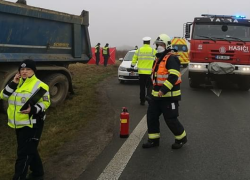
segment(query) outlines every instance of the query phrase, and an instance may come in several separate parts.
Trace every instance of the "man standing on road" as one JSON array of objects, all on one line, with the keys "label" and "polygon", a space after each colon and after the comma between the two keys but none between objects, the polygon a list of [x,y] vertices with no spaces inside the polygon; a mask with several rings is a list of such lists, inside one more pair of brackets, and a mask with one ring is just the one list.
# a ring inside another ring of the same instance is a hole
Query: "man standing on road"
[{"label": "man standing on road", "polygon": [[96,61],[96,65],[99,65],[100,59],[100,43],[97,43],[96,47],[95,45],[95,53]]},{"label": "man standing on road", "polygon": [[[8,102],[8,108],[7,112],[8,116],[8,124],[11,128],[15,129],[17,141],[17,159],[15,165],[15,172],[13,180],[24,180],[28,179],[37,180],[44,180],[44,174],[43,165],[37,149],[39,143],[43,128],[45,116],[45,111],[50,105],[49,87],[35,76],[36,66],[34,61],[29,59],[25,59],[20,65],[17,73],[13,79],[0,93],[0,99],[7,100]],[[45,94],[40,99],[37,104],[30,104],[27,109],[21,110],[21,108],[26,102],[40,87],[46,90]],[[32,172],[27,179],[26,176],[29,167]]]},{"label": "man standing on road", "polygon": [[160,127],[159,118],[162,113],[167,125],[175,137],[175,142],[176,143],[172,144],[172,149],[180,149],[187,141],[187,137],[184,128],[178,119],[179,113],[178,114],[179,103],[177,102],[181,100],[180,82],[181,84],[180,62],[177,56],[171,54],[171,40],[169,36],[165,34],[161,34],[156,40],[155,42],[157,49],[156,60],[153,67],[152,77],[153,86],[152,95],[151,93],[147,115],[148,137],[148,141],[141,146],[144,148],[149,148],[159,146],[160,134]]},{"label": "man standing on road", "polygon": [[109,44],[107,42],[106,45],[103,47],[102,52],[104,59],[104,66],[106,67],[108,63],[108,60],[110,56],[109,47],[108,48]]},{"label": "man standing on road", "polygon": [[152,67],[155,60],[155,58],[156,50],[151,47],[150,46],[150,42],[151,38],[149,37],[145,37],[142,39],[144,45],[135,51],[135,53],[133,57],[131,65],[132,71],[136,64],[137,64],[139,77],[140,89],[140,103],[141,105],[145,105],[145,99],[146,93],[145,88],[147,88],[147,95],[149,95],[150,94],[152,89],[152,85],[151,81],[150,76],[152,72]]}]

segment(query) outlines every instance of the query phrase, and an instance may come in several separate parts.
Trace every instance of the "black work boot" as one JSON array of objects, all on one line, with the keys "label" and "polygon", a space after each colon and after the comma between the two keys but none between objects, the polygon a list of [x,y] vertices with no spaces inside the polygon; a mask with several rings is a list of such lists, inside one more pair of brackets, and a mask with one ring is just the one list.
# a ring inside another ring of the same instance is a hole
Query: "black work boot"
[{"label": "black work boot", "polygon": [[172,145],[172,149],[180,149],[187,141],[187,136],[186,136],[180,140],[175,139],[175,143],[173,144]]},{"label": "black work boot", "polygon": [[157,139],[148,139],[148,141],[142,145],[142,148],[147,148],[158,147],[159,145],[159,138]]},{"label": "black work boot", "polygon": [[34,176],[32,173],[27,176],[29,177],[26,177],[26,180],[44,180],[44,176],[43,175],[41,176]]},{"label": "black work boot", "polygon": [[145,105],[145,101],[140,101],[140,105],[144,105],[143,106]]}]

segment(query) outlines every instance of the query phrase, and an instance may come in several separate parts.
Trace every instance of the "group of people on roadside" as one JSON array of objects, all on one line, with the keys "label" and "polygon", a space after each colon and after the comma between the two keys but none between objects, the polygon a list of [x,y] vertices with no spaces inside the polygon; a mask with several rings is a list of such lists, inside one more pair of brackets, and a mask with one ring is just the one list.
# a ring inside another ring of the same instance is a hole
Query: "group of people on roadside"
[{"label": "group of people on roadside", "polygon": [[98,43],[97,44],[95,47],[95,53],[96,61],[96,65],[99,65],[100,61],[100,56],[102,53],[104,60],[104,66],[106,67],[108,63],[108,60],[110,56],[109,44],[107,42],[106,45],[102,48],[99,46],[102,44]]}]

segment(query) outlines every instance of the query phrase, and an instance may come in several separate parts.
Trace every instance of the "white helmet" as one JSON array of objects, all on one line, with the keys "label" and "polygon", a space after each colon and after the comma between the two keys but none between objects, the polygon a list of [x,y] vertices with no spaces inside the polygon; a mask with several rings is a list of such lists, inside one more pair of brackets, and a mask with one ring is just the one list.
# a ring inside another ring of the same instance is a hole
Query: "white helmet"
[{"label": "white helmet", "polygon": [[143,39],[141,40],[146,41],[150,41],[151,39],[151,37],[143,37]]},{"label": "white helmet", "polygon": [[172,48],[171,47],[171,41],[170,37],[166,34],[160,34],[158,38],[156,39],[154,43],[156,44],[160,43],[164,43],[166,45],[166,49]]}]

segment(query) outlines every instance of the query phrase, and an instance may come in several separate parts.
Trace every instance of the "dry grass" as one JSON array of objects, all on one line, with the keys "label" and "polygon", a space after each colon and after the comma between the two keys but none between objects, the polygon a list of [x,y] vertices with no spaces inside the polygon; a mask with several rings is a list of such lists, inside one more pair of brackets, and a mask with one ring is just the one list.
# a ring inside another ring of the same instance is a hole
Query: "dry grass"
[{"label": "dry grass", "polygon": [[[107,67],[84,64],[75,64],[68,67],[73,74],[73,83],[75,94],[69,96],[65,102],[56,108],[49,108],[41,141],[39,146],[39,150],[43,160],[46,161],[49,157],[54,155],[64,143],[70,141],[76,135],[77,131],[85,126],[88,120],[91,120],[96,113],[100,105],[96,97],[101,89],[96,89],[97,84],[110,76],[116,75],[119,62],[114,65],[111,65]],[[7,116],[0,113],[0,180],[6,180],[11,179],[14,171],[14,165],[16,157],[16,142],[15,131],[7,126]]]}]

